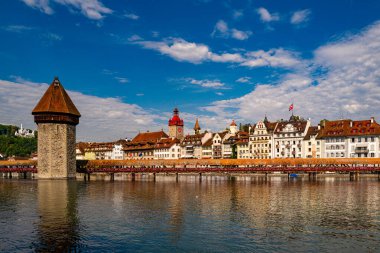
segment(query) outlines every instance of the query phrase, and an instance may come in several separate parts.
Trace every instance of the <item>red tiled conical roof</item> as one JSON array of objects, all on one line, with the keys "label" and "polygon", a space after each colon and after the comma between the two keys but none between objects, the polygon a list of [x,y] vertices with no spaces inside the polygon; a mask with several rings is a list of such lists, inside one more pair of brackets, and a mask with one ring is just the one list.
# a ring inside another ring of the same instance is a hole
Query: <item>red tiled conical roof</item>
[{"label": "red tiled conical roof", "polygon": [[32,112],[33,115],[39,114],[52,113],[60,113],[73,115],[79,117],[81,116],[79,112],[67,93],[61,84],[57,77],[53,81]]}]

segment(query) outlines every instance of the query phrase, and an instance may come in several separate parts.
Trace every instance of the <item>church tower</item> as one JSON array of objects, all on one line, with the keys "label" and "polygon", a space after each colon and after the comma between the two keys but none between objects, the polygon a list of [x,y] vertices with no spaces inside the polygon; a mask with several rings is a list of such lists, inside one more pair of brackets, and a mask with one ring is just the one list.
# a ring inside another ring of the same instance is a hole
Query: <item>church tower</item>
[{"label": "church tower", "polygon": [[179,111],[176,107],[173,111],[173,116],[169,121],[168,123],[169,127],[169,137],[174,138],[181,139],[184,137],[183,128],[184,124],[182,119],[179,116]]},{"label": "church tower", "polygon": [[57,77],[53,81],[32,112],[34,116],[34,120],[38,126],[38,178],[44,178],[48,179],[55,178],[75,178],[76,174],[76,156],[75,152],[76,138],[76,126],[79,122],[80,113],[79,112],[61,84]]},{"label": "church tower", "polygon": [[238,128],[237,125],[234,120],[233,120],[231,124],[230,125],[230,132],[233,136],[234,135],[238,132]]},{"label": "church tower", "polygon": [[197,118],[194,126],[194,130],[196,135],[200,134],[200,130],[201,130],[198,120],[198,118]]}]

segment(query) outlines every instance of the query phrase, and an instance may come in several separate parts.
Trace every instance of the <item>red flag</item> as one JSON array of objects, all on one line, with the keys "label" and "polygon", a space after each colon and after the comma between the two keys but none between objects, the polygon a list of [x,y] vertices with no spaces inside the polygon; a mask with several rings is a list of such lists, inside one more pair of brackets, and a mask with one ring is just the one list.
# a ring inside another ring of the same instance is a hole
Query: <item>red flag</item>
[{"label": "red flag", "polygon": [[289,107],[289,111],[292,111],[293,109],[293,102]]}]

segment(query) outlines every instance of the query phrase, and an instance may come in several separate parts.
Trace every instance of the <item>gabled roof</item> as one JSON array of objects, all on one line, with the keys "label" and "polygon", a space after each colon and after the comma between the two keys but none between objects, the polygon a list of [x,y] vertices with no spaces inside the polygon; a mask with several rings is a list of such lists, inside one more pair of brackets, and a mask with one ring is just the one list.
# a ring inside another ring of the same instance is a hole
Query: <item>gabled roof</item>
[{"label": "gabled roof", "polygon": [[319,138],[337,137],[356,136],[363,136],[380,135],[380,125],[373,119],[367,120],[353,121],[349,119],[343,120],[329,121],[325,121],[324,125],[320,132]]},{"label": "gabled roof", "polygon": [[156,143],[155,148],[155,149],[168,148],[169,148],[176,144],[180,143],[180,140],[176,138],[165,138],[167,139],[162,139]]},{"label": "gabled roof", "polygon": [[201,145],[202,138],[204,137],[205,133],[200,133],[202,134],[186,135],[184,138],[181,142],[181,145],[184,146],[191,144],[192,145]]},{"label": "gabled roof", "polygon": [[213,138],[211,138],[207,140],[202,146],[212,146],[213,142]]},{"label": "gabled roof", "polygon": [[61,113],[74,115],[79,117],[81,116],[79,112],[60,82],[56,76],[55,78],[42,97],[32,112],[33,115],[43,113]]},{"label": "gabled roof", "polygon": [[156,132],[148,132],[140,133],[132,139],[132,142],[156,142],[161,139],[163,138],[167,138],[169,137],[165,132],[161,130],[162,131]]},{"label": "gabled roof", "polygon": [[284,128],[289,124],[292,125],[295,130],[296,133],[303,133],[305,130],[307,125],[307,121],[303,120],[298,120],[296,121],[287,121],[277,122],[277,125],[275,131],[276,135],[278,133],[282,133],[284,132]]},{"label": "gabled roof", "polygon": [[319,130],[317,126],[310,126],[304,138],[304,140],[310,140],[311,136],[317,136],[319,134]]}]

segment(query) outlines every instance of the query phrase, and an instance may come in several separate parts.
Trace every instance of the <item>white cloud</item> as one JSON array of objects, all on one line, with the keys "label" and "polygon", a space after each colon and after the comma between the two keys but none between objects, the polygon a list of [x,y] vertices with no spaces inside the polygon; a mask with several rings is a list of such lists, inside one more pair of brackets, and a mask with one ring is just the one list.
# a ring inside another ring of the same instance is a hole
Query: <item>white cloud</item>
[{"label": "white cloud", "polygon": [[237,79],[236,82],[243,83],[248,83],[249,84],[253,82],[250,81],[251,77],[241,77]]},{"label": "white cloud", "polygon": [[209,79],[199,80],[191,78],[184,79],[191,84],[194,84],[205,88],[220,89],[224,89],[226,88],[224,82],[223,84],[220,80],[214,79],[216,80],[207,80]]},{"label": "white cloud", "polygon": [[211,32],[211,36],[213,36],[225,38],[233,38],[239,40],[245,40],[249,38],[252,34],[252,32],[250,31],[242,31],[234,28],[230,29],[225,21],[221,20],[219,20],[216,24],[212,33]]},{"label": "white cloud", "polygon": [[236,63],[243,62],[243,58],[240,54],[236,53],[226,53],[218,54],[210,53],[209,56],[209,60],[214,61],[212,62],[230,63]]},{"label": "white cloud", "polygon": [[302,10],[294,12],[291,18],[290,22],[295,25],[299,25],[307,22],[308,21],[311,14],[311,11],[308,9],[304,9],[306,10]]},{"label": "white cloud", "polygon": [[128,83],[129,81],[127,78],[123,77],[116,77],[118,76],[114,77],[114,79],[115,79],[120,83]]},{"label": "white cloud", "polygon": [[214,94],[221,96],[225,95],[221,92],[217,92]]},{"label": "white cloud", "polygon": [[33,8],[38,9],[42,12],[43,12],[50,15],[54,13],[53,9],[51,8],[49,2],[51,1],[49,0],[22,0],[24,3]]},{"label": "white cloud", "polygon": [[295,68],[302,64],[302,61],[298,58],[297,53],[280,48],[275,49],[271,49],[267,51],[262,50],[246,52],[243,55],[239,53],[224,53],[218,54],[211,51],[207,45],[190,42],[178,38],[176,39],[171,39],[164,41],[137,41],[132,43],[140,45],[145,48],[155,50],[178,61],[184,61],[199,64],[208,61],[224,63],[238,63],[242,66],[245,66],[250,68],[271,66],[272,67]]},{"label": "white cloud", "polygon": [[129,14],[125,14],[124,16],[129,19],[136,20],[140,19],[139,18],[139,16],[135,14],[131,13],[127,13]]},{"label": "white cloud", "polygon": [[200,63],[208,59],[210,53],[209,49],[206,45],[202,44],[198,44],[186,41],[182,39],[176,39],[166,42],[144,41],[134,42],[148,49],[152,49],[158,51],[162,54],[167,55],[173,58],[178,61],[185,61],[193,63]]},{"label": "white cloud", "polygon": [[300,64],[302,62],[298,58],[296,53],[280,48],[276,49],[271,49],[268,51],[259,50],[246,53],[246,59],[240,64],[243,66],[252,67],[250,68],[257,67],[269,66],[274,67],[281,67],[290,68]]},{"label": "white cloud", "polygon": [[[82,116],[77,129],[77,139],[84,141],[108,141],[115,140],[126,137],[134,137],[140,129],[142,131],[149,130],[160,130],[164,125],[159,123],[160,119],[157,115],[146,110],[137,105],[125,103],[119,99],[111,97],[105,98],[87,95],[82,93],[68,90],[70,96],[80,112]],[[0,104],[5,105],[0,107],[0,123],[20,125],[21,123],[27,127],[32,129],[36,129],[31,112],[48,87],[47,83],[34,83],[23,79],[19,77],[13,76],[14,82],[4,80],[0,80]]]},{"label": "white cloud", "polygon": [[22,0],[24,3],[33,8],[40,10],[40,11],[50,15],[54,13],[54,11],[51,6],[51,2],[57,3],[66,6],[71,9],[75,9],[80,11],[83,15],[90,19],[97,20],[103,19],[105,14],[110,14],[114,11],[104,6],[100,1],[96,0],[84,0],[86,1],[80,0]]},{"label": "white cloud", "polygon": [[280,18],[278,13],[271,13],[266,9],[262,7],[257,9],[257,12],[260,16],[261,21],[263,22],[267,22],[278,21]]},{"label": "white cloud", "polygon": [[231,37],[236,39],[239,40],[245,40],[249,38],[252,34],[252,32],[250,31],[241,31],[236,29],[232,29],[231,32]]},{"label": "white cloud", "polygon": [[135,34],[135,35],[130,36],[128,39],[128,41],[132,41],[130,42],[135,41],[143,40],[143,38],[138,35]]},{"label": "white cloud", "polygon": [[[266,113],[271,121],[289,117],[288,106],[294,101],[295,114],[305,117],[311,117],[314,123],[318,123],[322,119],[337,119],[341,117],[356,119],[367,119],[371,116],[380,117],[378,110],[380,103],[379,97],[380,89],[380,23],[376,23],[356,35],[343,38],[339,41],[330,43],[315,50],[315,56],[311,61],[313,68],[311,73],[298,71],[286,75],[273,84],[258,84],[253,91],[241,97],[235,99],[216,101],[203,109],[214,114],[215,118],[224,119],[226,115],[247,121],[254,122],[263,118]],[[320,68],[324,70],[321,75]],[[313,73],[314,69],[318,74]]]},{"label": "white cloud", "polygon": [[33,30],[36,28],[22,25],[10,25],[8,26],[2,27],[2,29],[9,32],[20,33],[21,33]]}]

